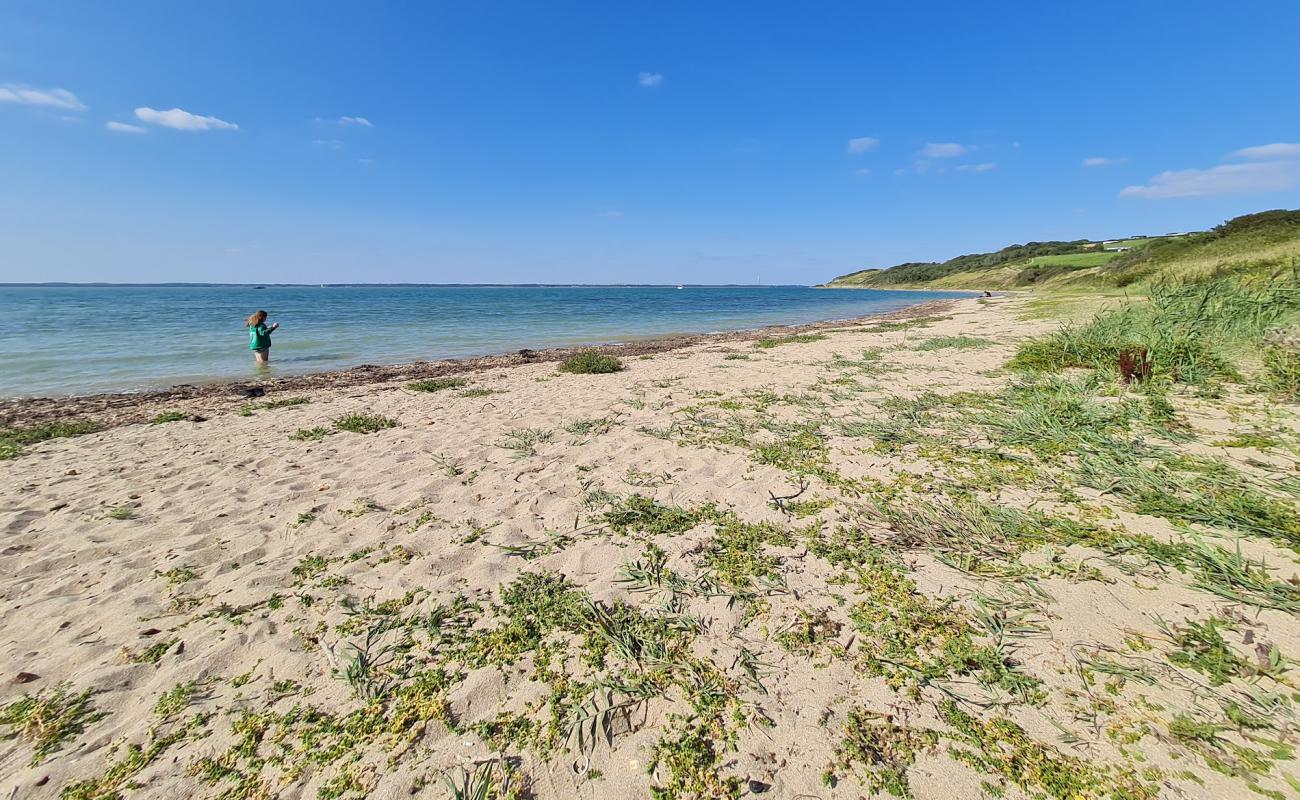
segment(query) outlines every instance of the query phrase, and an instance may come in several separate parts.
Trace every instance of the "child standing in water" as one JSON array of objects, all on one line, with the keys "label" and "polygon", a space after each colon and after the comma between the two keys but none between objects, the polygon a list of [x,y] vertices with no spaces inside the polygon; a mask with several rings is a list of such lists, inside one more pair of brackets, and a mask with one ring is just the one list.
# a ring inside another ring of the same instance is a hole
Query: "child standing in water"
[{"label": "child standing in water", "polygon": [[266,326],[267,312],[264,310],[259,310],[245,320],[250,336],[249,348],[254,354],[255,363],[259,366],[269,364],[269,351],[271,344],[270,333],[278,328],[278,323]]}]

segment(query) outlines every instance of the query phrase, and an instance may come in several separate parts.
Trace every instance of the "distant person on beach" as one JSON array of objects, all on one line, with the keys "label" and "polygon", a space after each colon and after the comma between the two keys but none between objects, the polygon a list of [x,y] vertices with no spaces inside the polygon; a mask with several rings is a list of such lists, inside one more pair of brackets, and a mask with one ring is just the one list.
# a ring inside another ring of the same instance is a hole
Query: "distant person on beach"
[{"label": "distant person on beach", "polygon": [[269,363],[269,351],[271,344],[270,333],[278,328],[278,322],[267,326],[266,321],[268,313],[264,310],[259,310],[245,320],[250,336],[249,349],[253,352],[255,363],[259,365],[265,365]]}]

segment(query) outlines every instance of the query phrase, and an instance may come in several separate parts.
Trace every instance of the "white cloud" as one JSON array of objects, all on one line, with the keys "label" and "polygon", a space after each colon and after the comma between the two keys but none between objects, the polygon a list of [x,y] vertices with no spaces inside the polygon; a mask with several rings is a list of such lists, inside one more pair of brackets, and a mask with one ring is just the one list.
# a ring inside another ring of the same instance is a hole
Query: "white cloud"
[{"label": "white cloud", "polygon": [[114,121],[108,121],[105,126],[108,130],[121,133],[142,134],[148,132],[145,127]]},{"label": "white cloud", "polygon": [[135,108],[135,116],[144,123],[186,131],[229,130],[239,130],[238,125],[214,117],[197,115],[178,108],[162,111],[147,107]]},{"label": "white cloud", "polygon": [[1300,186],[1300,161],[1275,161],[1254,163],[1222,165],[1207,169],[1191,169],[1161,172],[1144,185],[1127,186],[1120,193],[1120,197],[1140,197],[1156,199],[1215,196],[1229,194],[1258,193],[1293,189]]},{"label": "white cloud", "polygon": [[373,128],[374,127],[373,123],[364,117],[342,116],[338,120],[339,125],[354,125],[369,128]]},{"label": "white cloud", "polygon": [[919,154],[926,158],[947,158],[958,157],[966,154],[971,149],[969,146],[956,143],[927,143],[921,150]]},{"label": "white cloud", "polygon": [[343,144],[340,140],[334,139],[314,139],[311,143],[317,147],[330,150],[342,150]]},{"label": "white cloud", "polygon": [[1249,160],[1262,160],[1293,159],[1300,158],[1300,143],[1274,143],[1265,145],[1250,147],[1235,151],[1228,157]]},{"label": "white cloud", "polygon": [[87,107],[71,92],[61,88],[37,89],[14,84],[2,84],[0,88],[0,102],[6,102],[76,111],[84,111]]},{"label": "white cloud", "polygon": [[1098,157],[1087,157],[1080,163],[1084,167],[1090,168],[1097,167],[1110,166],[1125,163],[1128,161],[1127,157]]},{"label": "white cloud", "polygon": [[997,164],[990,162],[975,164],[965,164],[954,167],[957,172],[986,172],[994,170]]},{"label": "white cloud", "polygon": [[370,165],[374,163],[374,159],[370,158],[359,158],[357,163],[364,165]]},{"label": "white cloud", "polygon": [[906,174],[906,169],[902,168],[898,168],[894,170],[894,175],[899,176]]},{"label": "white cloud", "polygon": [[861,168],[854,171],[854,175],[860,177],[869,177],[874,173],[870,168]]},{"label": "white cloud", "polygon": [[859,137],[848,140],[846,149],[847,153],[856,155],[866,152],[875,148],[879,145],[880,140],[874,137]]},{"label": "white cloud", "polygon": [[642,71],[638,75],[638,84],[643,87],[648,88],[656,88],[663,84],[664,78],[662,74]]}]

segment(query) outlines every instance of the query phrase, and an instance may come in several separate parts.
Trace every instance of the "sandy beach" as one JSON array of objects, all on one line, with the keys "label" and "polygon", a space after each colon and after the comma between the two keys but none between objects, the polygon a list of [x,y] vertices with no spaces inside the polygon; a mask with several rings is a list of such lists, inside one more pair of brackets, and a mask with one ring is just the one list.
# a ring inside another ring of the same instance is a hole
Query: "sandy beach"
[{"label": "sandy beach", "polygon": [[[1272,510],[1233,527],[1177,514],[1079,464],[1069,438],[1056,447],[1010,406],[1018,378],[1003,367],[1022,341],[1059,324],[1027,316],[1024,297],[964,299],[891,317],[616,349],[626,368],[610,375],[558,372],[560,353],[272,382],[262,397],[244,400],[225,387],[136,398],[6,406],[11,426],[75,415],[102,421],[102,431],[32,444],[0,466],[0,701],[10,737],[0,743],[0,793],[9,798],[208,797],[441,797],[489,772],[500,796],[551,798],[980,796],[1102,798],[1298,796],[1291,704],[1300,649],[1296,554],[1266,529],[1293,521],[1298,409],[1258,395],[1172,393],[1156,434],[1152,402],[1136,390],[1086,389],[1098,431],[1128,414],[1120,434],[1231,467],[1234,491]],[[407,384],[430,376],[460,379],[437,391],[415,391]],[[1210,564],[1238,553],[1236,579]],[[1266,429],[1276,447],[1245,436]]]}]

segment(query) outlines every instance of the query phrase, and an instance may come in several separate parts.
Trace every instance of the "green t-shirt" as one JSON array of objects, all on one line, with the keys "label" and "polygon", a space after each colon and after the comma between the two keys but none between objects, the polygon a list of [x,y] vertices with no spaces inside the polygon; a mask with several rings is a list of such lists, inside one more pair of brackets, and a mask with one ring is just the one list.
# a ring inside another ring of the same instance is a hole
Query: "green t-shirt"
[{"label": "green t-shirt", "polygon": [[249,326],[250,341],[249,350],[255,350],[269,348],[271,344],[269,328],[264,323],[253,326]]}]

